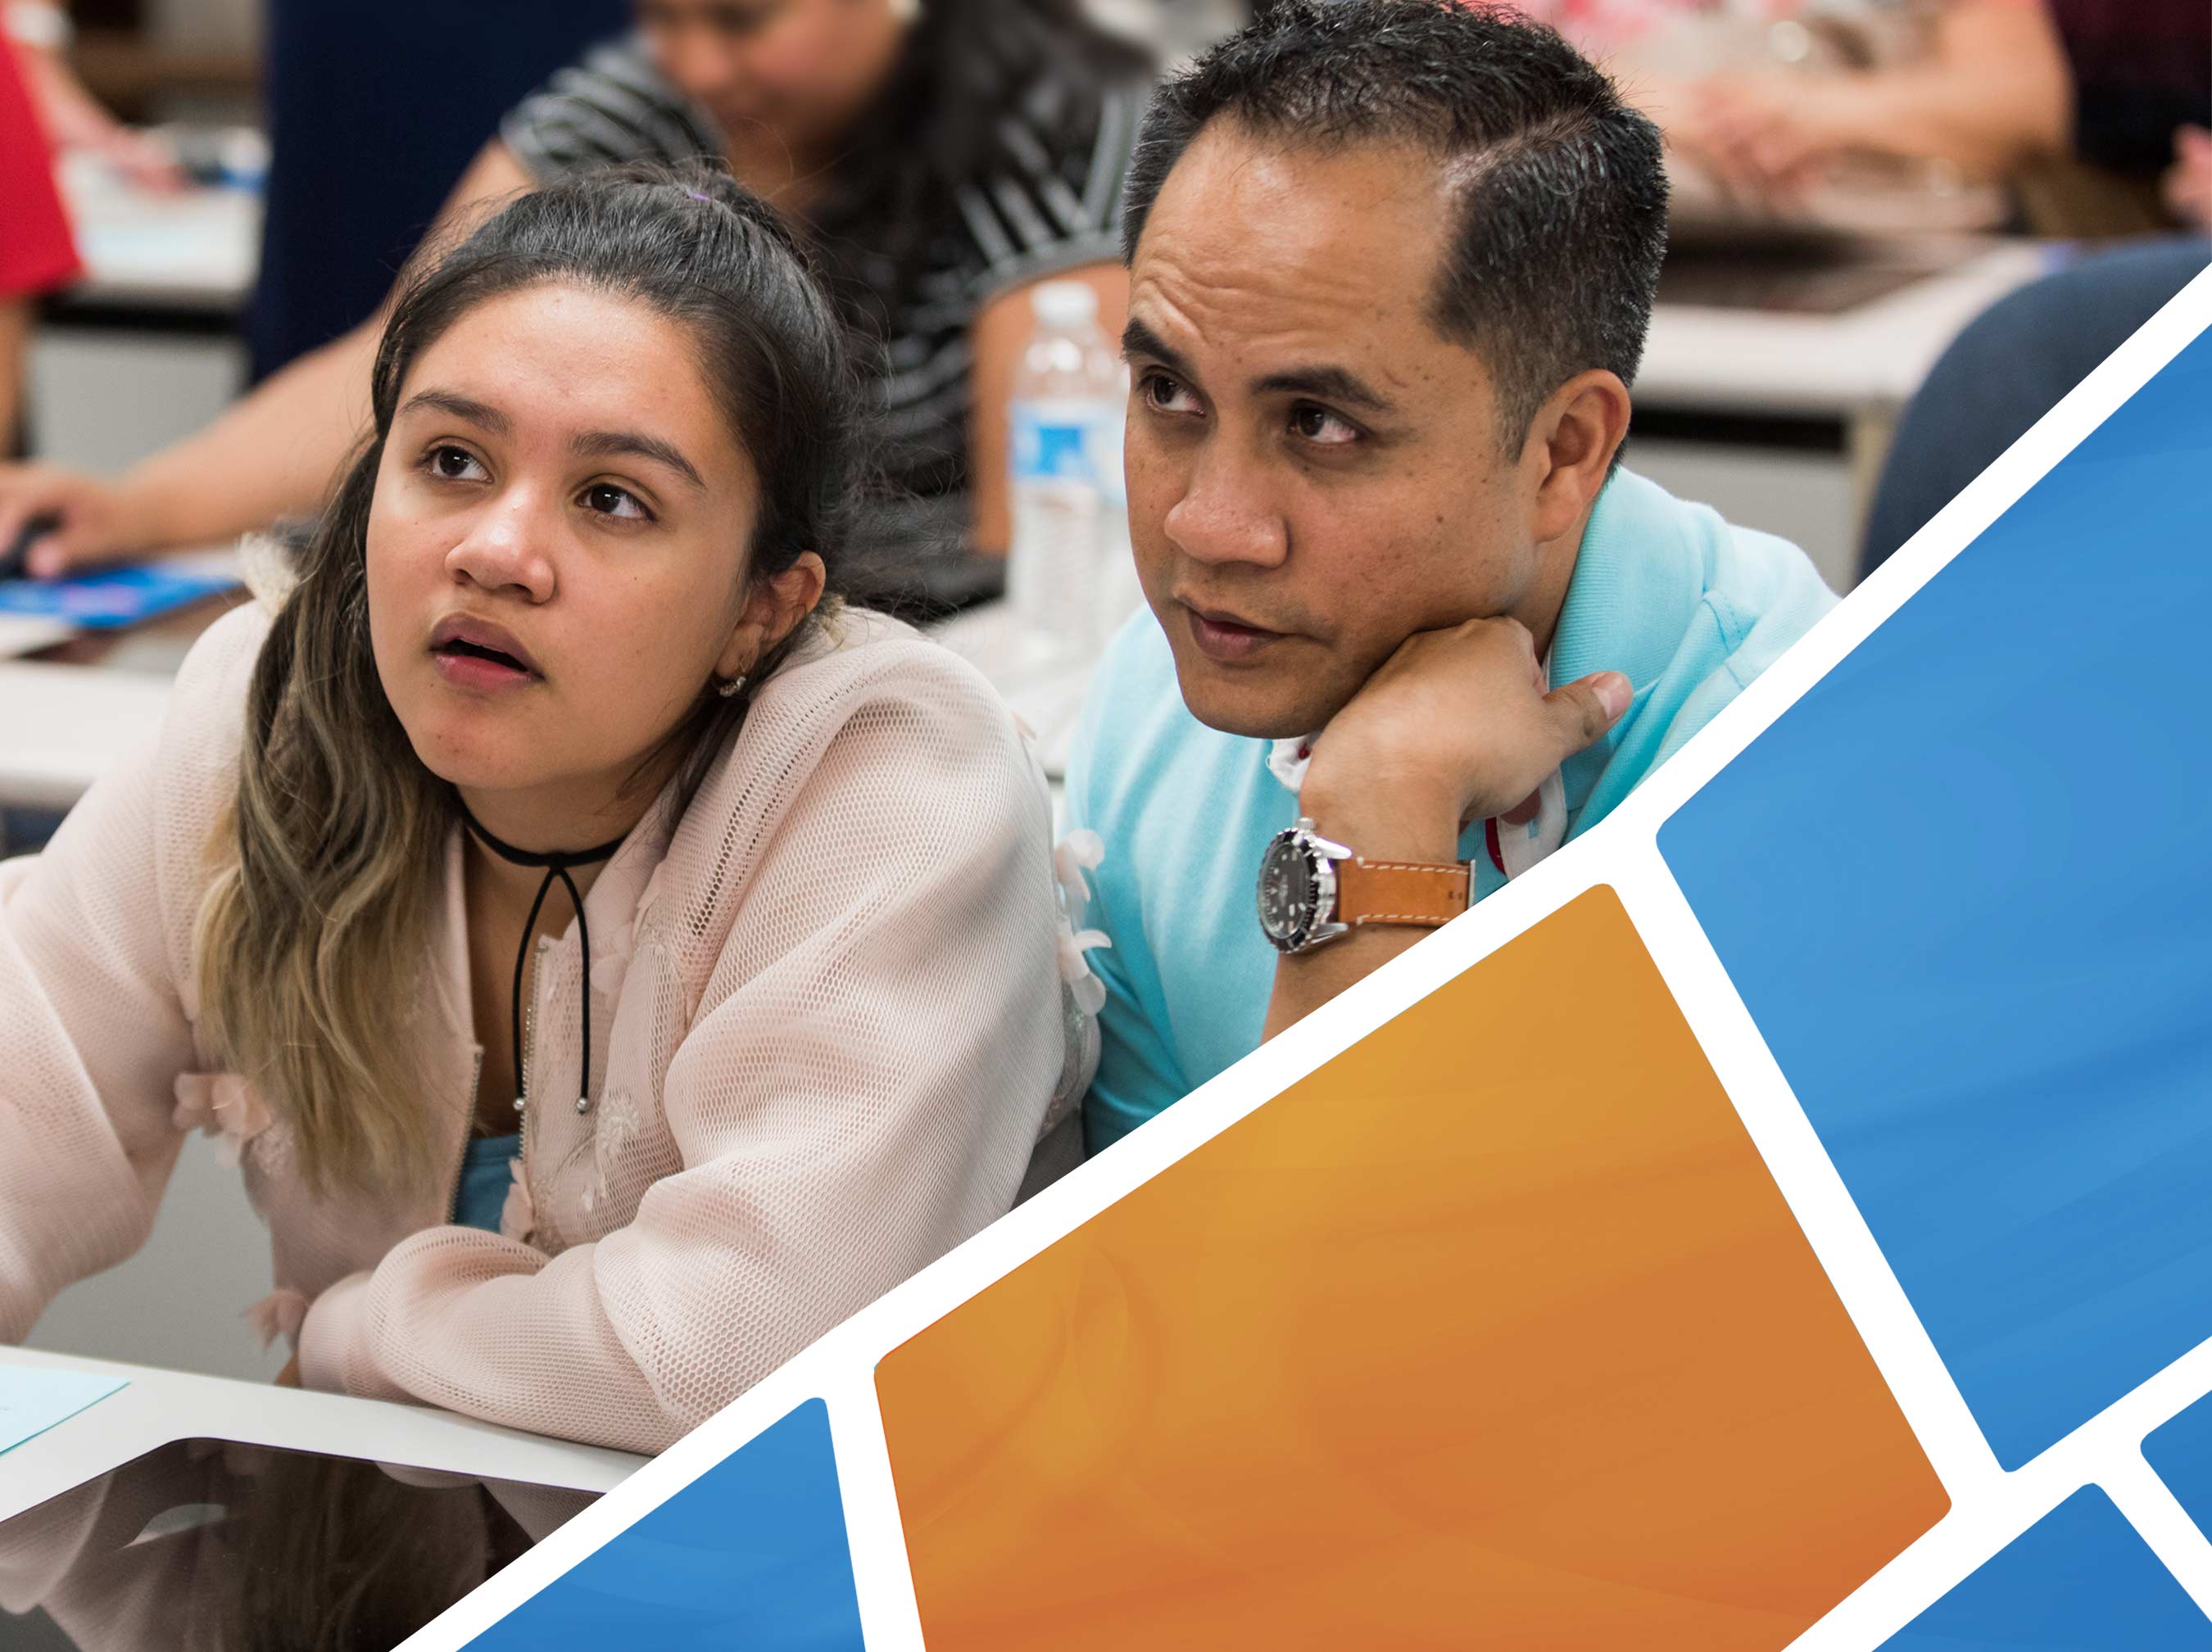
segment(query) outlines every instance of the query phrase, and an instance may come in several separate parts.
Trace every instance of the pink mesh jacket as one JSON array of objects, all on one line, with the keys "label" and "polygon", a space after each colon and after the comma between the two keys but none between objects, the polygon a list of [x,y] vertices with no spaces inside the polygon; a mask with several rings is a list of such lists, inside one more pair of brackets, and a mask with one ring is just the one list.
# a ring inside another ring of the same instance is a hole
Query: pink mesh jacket
[{"label": "pink mesh jacket", "polygon": [[[91,790],[42,855],[0,865],[0,1334],[17,1341],[61,1286],[125,1259],[143,1243],[186,1128],[221,1129],[272,1236],[273,1288],[259,1321],[296,1335],[305,1382],[357,1394],[426,1401],[508,1425],[638,1451],[662,1449],[824,1332],[1010,1207],[1036,1142],[1080,1080],[1082,1021],[1061,981],[1047,792],[1015,724],[988,683],[951,653],[879,616],[843,615],[776,674],[680,820],[656,808],[605,868],[586,900],[593,957],[580,958],[575,929],[540,944],[528,1066],[532,1102],[501,1233],[447,1224],[477,1087],[457,830],[447,848],[443,942],[395,992],[415,995],[431,1107],[449,1134],[453,1175],[400,1200],[312,1199],[295,1173],[285,1124],[200,1048],[191,941],[211,830],[234,787],[246,686],[268,618],[251,606],[218,622],[186,662],[156,748]],[[591,1106],[578,1108],[579,993],[592,993]]]}]

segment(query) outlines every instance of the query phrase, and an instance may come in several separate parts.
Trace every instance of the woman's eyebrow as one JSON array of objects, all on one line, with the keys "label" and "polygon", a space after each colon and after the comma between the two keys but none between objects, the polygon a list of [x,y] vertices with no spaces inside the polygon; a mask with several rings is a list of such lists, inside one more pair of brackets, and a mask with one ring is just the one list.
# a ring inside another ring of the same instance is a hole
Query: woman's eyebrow
[{"label": "woman's eyebrow", "polygon": [[634,431],[594,431],[578,435],[572,443],[572,450],[580,456],[592,458],[632,456],[648,459],[678,474],[695,488],[704,491],[706,485],[700,473],[677,447],[662,439]]},{"label": "woman's eyebrow", "polygon": [[503,413],[488,404],[455,392],[432,389],[418,392],[402,406],[397,417],[403,417],[419,409],[442,412],[499,435],[506,435],[511,429],[510,422]]}]

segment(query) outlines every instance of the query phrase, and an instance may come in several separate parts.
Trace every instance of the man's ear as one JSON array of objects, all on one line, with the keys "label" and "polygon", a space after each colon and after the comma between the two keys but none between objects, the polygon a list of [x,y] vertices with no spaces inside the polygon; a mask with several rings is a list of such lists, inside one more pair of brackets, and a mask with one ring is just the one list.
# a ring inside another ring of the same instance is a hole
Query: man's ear
[{"label": "man's ear", "polygon": [[803,551],[784,571],[754,580],[727,644],[717,664],[718,675],[726,679],[750,672],[758,661],[790,635],[821,601],[826,585],[826,568],[817,553]]},{"label": "man's ear", "polygon": [[1547,399],[1531,424],[1522,460],[1534,472],[1532,537],[1540,544],[1569,532],[1581,520],[1607,480],[1612,463],[1628,428],[1631,409],[1629,392],[1619,376],[1607,369],[1591,369],[1566,380]]}]

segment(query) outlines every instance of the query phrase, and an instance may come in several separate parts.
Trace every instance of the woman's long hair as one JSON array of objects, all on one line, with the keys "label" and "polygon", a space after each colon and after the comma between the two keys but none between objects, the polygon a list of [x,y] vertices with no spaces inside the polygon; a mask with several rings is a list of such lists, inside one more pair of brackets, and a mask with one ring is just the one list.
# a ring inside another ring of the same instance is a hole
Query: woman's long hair
[{"label": "woman's long hair", "polygon": [[[222,1064],[253,1081],[275,1117],[289,1124],[299,1164],[312,1187],[388,1190],[441,1172],[436,1116],[415,1057],[429,1031],[408,1021],[436,934],[446,844],[459,817],[454,792],[421,763],[385,693],[371,651],[365,576],[366,538],[379,467],[405,379],[423,352],[476,305],[526,287],[566,282],[643,304],[682,328],[696,346],[695,360],[759,476],[761,495],[747,561],[748,578],[778,573],[811,550],[835,571],[858,463],[856,402],[843,331],[805,256],[774,215],[717,167],[630,167],[596,172],[514,201],[451,248],[419,256],[386,326],[373,370],[373,430],[299,554],[298,580],[274,621],[252,677],[234,805],[211,847],[216,866],[193,937],[206,1041]],[[680,808],[744,714],[747,697],[722,698],[702,682],[697,703],[639,774],[677,772]]]}]

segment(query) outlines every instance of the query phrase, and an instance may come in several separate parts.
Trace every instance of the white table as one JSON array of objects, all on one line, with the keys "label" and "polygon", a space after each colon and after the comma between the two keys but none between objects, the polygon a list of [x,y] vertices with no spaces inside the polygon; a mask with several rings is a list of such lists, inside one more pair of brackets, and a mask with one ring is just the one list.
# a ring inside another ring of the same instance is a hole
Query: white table
[{"label": "white table", "polygon": [[[1714,503],[1733,519],[1780,533],[1803,544],[1834,588],[1846,591],[1856,575],[1860,531],[1889,449],[1898,416],[1948,343],[1988,306],[2052,267],[2055,251],[2050,244],[2014,240],[1975,243],[1956,264],[1842,312],[1825,314],[1666,302],[1656,306],[1633,394],[1642,426],[1627,461],[1676,492]],[[1834,446],[1823,454],[1765,442],[1764,430],[1782,431],[1787,422],[1832,428]],[[1744,433],[1717,440],[1670,439],[1666,426],[1723,421]]]},{"label": "white table", "polygon": [[161,676],[114,669],[0,660],[0,806],[66,811],[101,774],[152,742],[166,709],[173,683]]},{"label": "white table", "polygon": [[1873,411],[1896,410],[1915,392],[1939,354],[1967,323],[1996,301],[2050,268],[2053,252],[2046,243],[1999,241],[1949,269],[1838,314],[1810,314],[1663,303],[1656,307],[1634,393],[1638,405],[1733,414],[1854,420]]},{"label": "white table", "polygon": [[0,1520],[4,1520],[173,1442],[204,1438],[347,1456],[382,1463],[592,1492],[610,1491],[645,1461],[629,1455],[515,1431],[436,1410],[12,1348],[0,1349],[0,1363],[106,1373],[125,1379],[127,1387],[0,1456]]},{"label": "white table", "polygon": [[197,187],[167,195],[118,182],[96,161],[82,157],[65,163],[59,174],[87,273],[68,293],[64,310],[98,308],[204,313],[215,318],[234,317],[252,291],[257,275],[264,216],[260,196],[248,190]]}]

